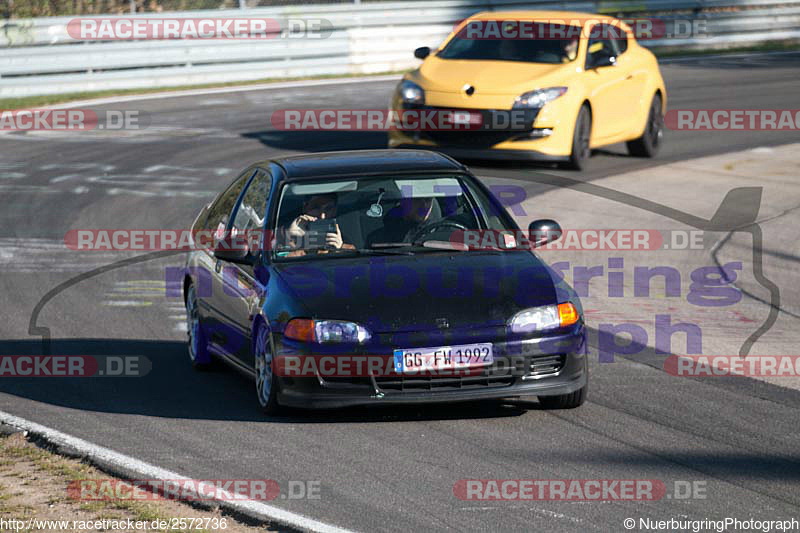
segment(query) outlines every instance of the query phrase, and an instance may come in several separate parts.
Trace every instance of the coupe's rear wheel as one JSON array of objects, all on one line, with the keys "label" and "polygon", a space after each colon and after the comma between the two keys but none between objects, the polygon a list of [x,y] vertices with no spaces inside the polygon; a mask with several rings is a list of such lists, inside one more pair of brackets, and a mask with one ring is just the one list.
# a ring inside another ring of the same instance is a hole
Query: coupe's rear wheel
[{"label": "coupe's rear wheel", "polygon": [[626,143],[629,152],[632,156],[652,158],[656,156],[662,144],[664,121],[662,109],[662,101],[660,95],[655,94],[652,100],[645,129],[641,137]]},{"label": "coupe's rear wheel", "polygon": [[577,170],[582,170],[586,167],[591,153],[590,144],[592,121],[591,113],[587,105],[583,105],[578,114],[573,134],[572,149],[569,161],[565,164],[566,168]]},{"label": "coupe's rear wheel", "polygon": [[189,284],[186,295],[186,313],[187,319],[188,351],[190,359],[194,368],[199,370],[209,368],[212,362],[206,339],[204,330],[199,315],[199,309],[195,287]]},{"label": "coupe's rear wheel", "polygon": [[273,361],[273,357],[269,332],[266,327],[259,327],[256,338],[255,349],[255,358],[256,390],[259,403],[263,411],[268,414],[277,414],[280,410],[280,406],[277,400],[277,385],[274,378]]}]

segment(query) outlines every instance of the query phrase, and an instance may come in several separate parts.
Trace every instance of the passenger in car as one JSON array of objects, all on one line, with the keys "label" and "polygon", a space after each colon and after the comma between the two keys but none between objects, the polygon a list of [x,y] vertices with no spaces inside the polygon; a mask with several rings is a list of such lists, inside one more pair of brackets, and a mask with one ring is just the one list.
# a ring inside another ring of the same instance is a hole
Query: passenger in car
[{"label": "passenger in car", "polygon": [[285,256],[303,256],[308,252],[323,253],[328,249],[354,249],[353,245],[344,242],[338,223],[335,224],[335,232],[325,233],[324,248],[309,249],[309,240],[306,238],[309,230],[309,224],[321,220],[335,220],[337,212],[337,194],[320,194],[311,196],[304,202],[302,212],[288,226],[279,231],[283,246],[292,250]]}]

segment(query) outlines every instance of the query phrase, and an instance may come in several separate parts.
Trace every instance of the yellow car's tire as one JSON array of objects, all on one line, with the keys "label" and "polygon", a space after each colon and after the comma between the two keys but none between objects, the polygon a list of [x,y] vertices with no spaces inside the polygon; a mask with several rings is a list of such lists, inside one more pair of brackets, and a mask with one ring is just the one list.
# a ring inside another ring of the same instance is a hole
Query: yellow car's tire
[{"label": "yellow car's tire", "polygon": [[587,105],[583,105],[578,114],[574,128],[571,153],[569,160],[564,166],[573,170],[583,170],[586,166],[591,155],[590,142],[592,119],[590,110]]},{"label": "yellow car's tire", "polygon": [[638,157],[644,157],[651,158],[656,156],[662,144],[664,121],[662,109],[662,101],[660,95],[655,94],[652,100],[645,129],[641,137],[626,143],[630,155]]}]

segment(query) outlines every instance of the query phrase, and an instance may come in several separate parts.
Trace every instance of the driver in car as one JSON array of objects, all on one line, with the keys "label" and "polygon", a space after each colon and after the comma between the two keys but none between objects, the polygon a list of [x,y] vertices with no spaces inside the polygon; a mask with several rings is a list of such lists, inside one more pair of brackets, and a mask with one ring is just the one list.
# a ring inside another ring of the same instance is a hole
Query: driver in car
[{"label": "driver in car", "polygon": [[431,222],[434,198],[430,197],[415,197],[403,203],[388,213],[385,219],[384,227],[375,234],[371,235],[369,240],[374,243],[397,243],[412,242],[424,228]]},{"label": "driver in car", "polygon": [[563,51],[562,60],[564,63],[572,61],[577,57],[577,53],[579,41],[577,38],[574,38],[565,44]]}]

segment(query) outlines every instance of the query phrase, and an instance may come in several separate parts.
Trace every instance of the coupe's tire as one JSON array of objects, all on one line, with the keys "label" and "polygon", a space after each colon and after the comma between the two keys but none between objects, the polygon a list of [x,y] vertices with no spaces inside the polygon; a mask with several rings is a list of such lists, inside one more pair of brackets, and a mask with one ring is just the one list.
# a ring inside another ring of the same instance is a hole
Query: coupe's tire
[{"label": "coupe's tire", "polygon": [[194,285],[190,284],[187,289],[186,296],[187,333],[188,337],[188,352],[193,368],[200,370],[205,370],[211,367],[212,363],[211,355],[209,350],[204,328],[200,319],[198,302],[196,292]]},{"label": "coupe's tire", "polygon": [[565,168],[576,170],[583,170],[587,164],[591,154],[590,144],[592,121],[591,113],[588,105],[583,105],[578,114],[574,128],[570,160],[564,164]]},{"label": "coupe's tire", "polygon": [[585,402],[588,388],[588,383],[583,387],[569,394],[553,396],[542,396],[538,398],[540,403],[544,409],[572,409],[580,406]]},{"label": "coupe's tire", "polygon": [[257,398],[262,411],[267,414],[274,415],[280,413],[281,407],[277,399],[277,383],[274,375],[273,354],[269,331],[265,326],[258,328],[256,335],[255,350],[254,354],[255,358],[256,388]]},{"label": "coupe's tire", "polygon": [[640,157],[652,158],[656,156],[662,144],[663,137],[664,121],[662,107],[662,101],[660,95],[655,94],[651,103],[645,128],[642,136],[626,143],[629,154],[633,156]]}]

